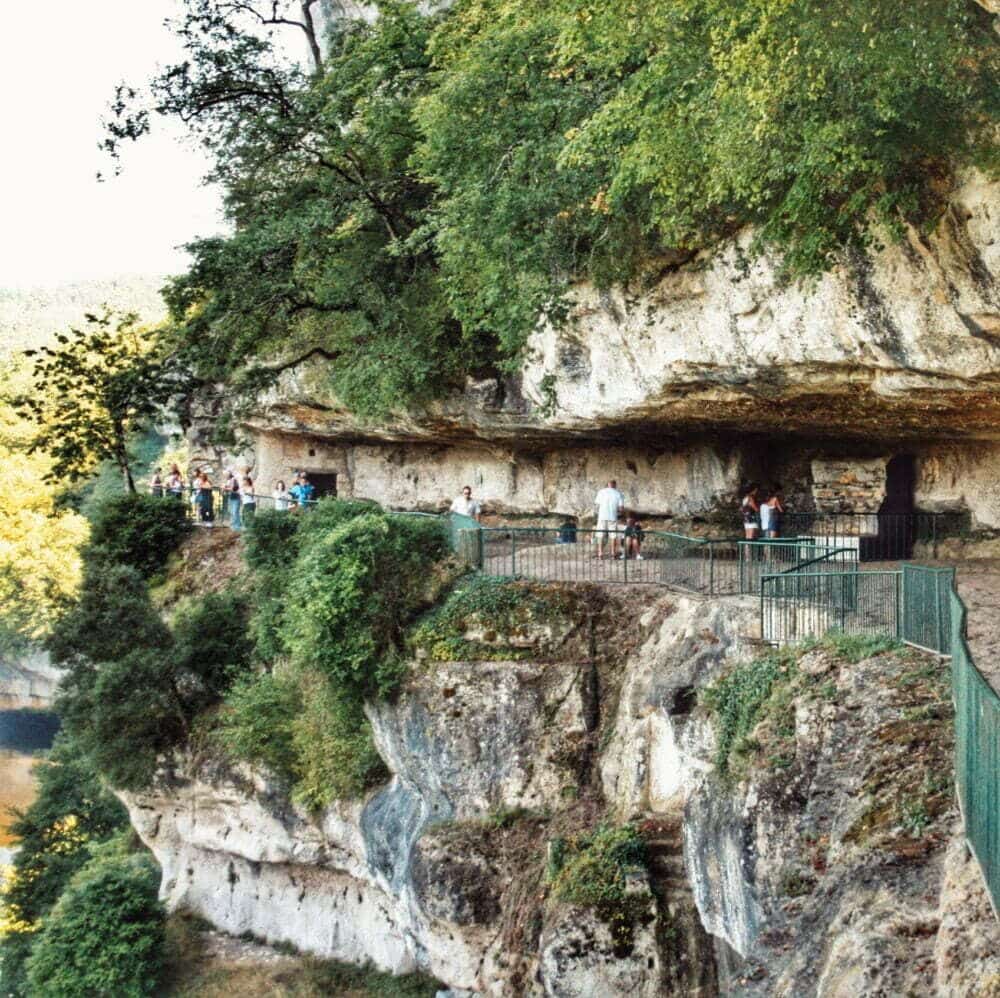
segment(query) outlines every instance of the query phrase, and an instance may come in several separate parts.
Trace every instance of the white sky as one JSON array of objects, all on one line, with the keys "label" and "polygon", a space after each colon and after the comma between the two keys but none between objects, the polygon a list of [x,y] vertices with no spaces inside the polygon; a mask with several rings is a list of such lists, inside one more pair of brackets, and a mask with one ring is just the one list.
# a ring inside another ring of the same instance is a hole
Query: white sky
[{"label": "white sky", "polygon": [[[195,237],[223,230],[219,192],[200,186],[207,162],[179,130],[154,121],[154,134],[124,149],[122,176],[115,178],[108,158],[96,148],[101,136],[100,121],[119,81],[145,83],[158,63],[171,62],[179,50],[162,20],[179,10],[175,0],[32,0],[5,3],[0,42],[0,126],[4,140],[0,160],[0,287],[48,286],[78,280],[136,274],[167,275],[184,269],[186,257],[179,245]],[[102,184],[95,180],[98,170],[107,176]]]}]

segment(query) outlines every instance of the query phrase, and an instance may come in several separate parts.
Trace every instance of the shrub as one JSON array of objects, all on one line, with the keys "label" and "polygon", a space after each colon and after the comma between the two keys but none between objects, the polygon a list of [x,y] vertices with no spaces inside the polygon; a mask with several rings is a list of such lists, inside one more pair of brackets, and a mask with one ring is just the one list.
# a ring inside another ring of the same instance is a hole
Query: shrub
[{"label": "shrub", "polygon": [[[427,599],[429,577],[434,564],[444,558],[448,549],[444,527],[436,521],[365,512],[326,530],[311,529],[309,541],[301,550],[288,593],[281,636],[294,664],[304,669],[321,671],[337,685],[359,697],[389,693],[398,680],[398,670],[391,667],[391,652],[402,645],[403,627]],[[390,657],[388,676],[379,666]]]},{"label": "shrub", "polygon": [[653,898],[648,890],[629,889],[628,873],[645,871],[646,857],[645,842],[633,825],[627,824],[619,827],[603,824],[590,834],[568,839],[558,839],[551,844],[548,874],[553,895],[557,900],[595,909],[598,917],[609,924],[617,951],[630,951],[636,923],[647,915]]},{"label": "shrub", "polygon": [[425,648],[435,661],[507,659],[537,654],[537,650],[524,651],[501,644],[491,645],[469,641],[464,636],[469,629],[478,627],[502,634],[515,633],[531,621],[544,620],[567,608],[565,598],[530,583],[515,582],[478,575],[471,575],[461,579],[444,601],[419,620],[409,633],[408,642],[411,648]]},{"label": "shrub", "polygon": [[30,992],[43,998],[89,998],[94,995],[113,995],[117,998],[140,998],[156,994],[162,969],[165,914],[158,900],[159,870],[147,855],[127,855],[120,840],[111,840],[77,874],[44,923],[27,963]]},{"label": "shrub", "polygon": [[754,728],[761,716],[764,707],[778,683],[790,679],[796,669],[794,656],[784,653],[773,653],[736,666],[730,673],[703,691],[703,703],[717,715],[717,739],[716,764],[720,773],[726,776],[729,772],[732,753]]},{"label": "shrub", "polygon": [[355,798],[386,776],[386,768],[374,747],[369,724],[358,701],[337,694],[327,678],[314,672],[295,676],[262,674],[240,680],[229,693],[219,726],[219,736],[226,749],[237,759],[264,766],[291,785],[294,798],[311,809],[322,809],[335,799]]},{"label": "shrub", "polygon": [[326,678],[316,674],[306,674],[299,678],[303,707],[292,723],[292,746],[296,756],[295,770],[296,774],[295,798],[310,809],[322,809],[336,799],[355,799],[389,774],[372,741],[371,728],[359,701],[334,690]]},{"label": "shrub", "polygon": [[110,498],[98,506],[93,516],[91,537],[85,558],[130,566],[146,579],[164,567],[168,558],[192,528],[184,503],[150,496],[128,494]]},{"label": "shrub", "polygon": [[296,756],[292,741],[292,725],[302,706],[298,688],[292,679],[269,674],[255,674],[239,679],[228,694],[219,722],[219,737],[226,750],[235,758],[256,765],[262,765],[291,784],[295,778]]},{"label": "shrub", "polygon": [[[144,585],[133,569],[117,567],[85,586],[81,600],[56,629],[57,662],[69,660],[69,672],[62,684],[57,706],[67,729],[115,787],[134,790],[148,785],[155,772],[158,758],[185,741],[197,714],[220,701],[235,677],[249,667],[250,644],[245,634],[247,610],[245,597],[235,593],[212,594],[179,610],[171,632],[153,611]],[[120,630],[108,630],[109,622]]]}]

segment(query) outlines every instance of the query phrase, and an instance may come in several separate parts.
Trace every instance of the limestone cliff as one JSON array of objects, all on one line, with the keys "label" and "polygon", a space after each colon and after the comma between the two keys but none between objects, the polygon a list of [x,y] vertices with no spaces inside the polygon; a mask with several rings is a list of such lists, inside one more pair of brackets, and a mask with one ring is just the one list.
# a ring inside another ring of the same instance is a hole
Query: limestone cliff
[{"label": "limestone cliff", "polygon": [[[400,971],[422,967],[454,988],[486,994],[607,995],[746,995],[975,994],[977,985],[1000,975],[1000,931],[957,841],[947,773],[950,727],[940,665],[899,652],[851,662],[821,649],[803,659],[783,716],[764,720],[725,780],[718,766],[718,727],[700,691],[752,655],[755,607],[639,590],[574,590],[564,618],[508,635],[489,635],[495,649],[518,648],[508,661],[418,661],[398,700],[369,709],[378,747],[393,776],[365,800],[311,815],[294,806],[269,776],[229,766],[211,752],[175,760],[150,792],[127,798],[134,826],[163,866],[163,894],[171,908],[190,908],[228,932],[293,943],[304,950]],[[627,925],[594,907],[561,901],[551,886],[555,854],[584,831],[631,821],[645,842],[645,865],[629,874]]]},{"label": "limestone cliff", "polygon": [[283,359],[290,365],[273,388],[244,413],[248,462],[268,485],[305,467],[343,496],[372,498],[396,508],[441,509],[468,483],[491,514],[588,518],[595,489],[615,476],[630,505],[646,516],[684,520],[731,513],[742,479],[781,481],[794,509],[828,508],[831,484],[841,489],[833,508],[877,509],[887,490],[886,469],[893,457],[905,456],[913,468],[909,491],[918,510],[961,512],[978,531],[1000,530],[1000,496],[995,487],[1000,464],[1000,272],[1000,184],[971,173],[955,191],[934,233],[911,232],[867,256],[856,252],[815,283],[785,284],[774,260],[748,258],[749,230],[710,252],[660,261],[636,286],[603,291],[583,285],[573,290],[574,306],[564,326],[538,328],[517,375],[474,382],[434,404],[372,425],[356,418],[332,395],[323,353]]}]

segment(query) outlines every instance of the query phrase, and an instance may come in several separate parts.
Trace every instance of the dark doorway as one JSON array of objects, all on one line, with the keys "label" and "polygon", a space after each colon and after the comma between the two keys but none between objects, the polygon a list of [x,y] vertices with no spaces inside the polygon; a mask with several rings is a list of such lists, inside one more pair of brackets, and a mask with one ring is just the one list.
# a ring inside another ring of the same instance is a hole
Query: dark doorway
[{"label": "dark doorway", "polygon": [[914,511],[914,494],[916,479],[915,459],[913,455],[903,454],[892,457],[886,466],[886,496],[878,512],[878,536],[871,539],[875,547],[869,560],[894,561],[911,558],[916,531]]},{"label": "dark doorway", "polygon": [[323,498],[328,497],[335,498],[337,495],[337,474],[325,472],[322,473],[307,471],[309,481],[315,486],[317,498]]}]

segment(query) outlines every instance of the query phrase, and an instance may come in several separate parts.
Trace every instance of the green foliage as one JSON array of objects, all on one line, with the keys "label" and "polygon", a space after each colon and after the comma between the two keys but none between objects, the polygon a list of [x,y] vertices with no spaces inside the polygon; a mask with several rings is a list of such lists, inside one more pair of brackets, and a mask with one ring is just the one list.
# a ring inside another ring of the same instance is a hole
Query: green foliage
[{"label": "green foliage", "polygon": [[310,543],[309,538],[314,538],[358,516],[379,511],[379,507],[373,503],[357,501],[322,500],[305,516],[272,510],[260,512],[245,526],[245,561],[253,571],[253,582],[255,589],[255,609],[251,623],[251,629],[258,657],[265,662],[272,662],[286,654],[282,633],[286,609],[289,605],[287,591],[299,550]]},{"label": "green foliage", "polygon": [[444,601],[419,620],[408,635],[409,647],[426,649],[432,660],[439,661],[507,659],[522,657],[526,654],[537,654],[537,649],[527,652],[499,642],[490,644],[467,640],[464,635],[471,629],[481,630],[491,635],[518,635],[530,623],[550,619],[566,609],[565,600],[546,587],[471,574],[459,581]]},{"label": "green foliage", "polygon": [[720,773],[725,776],[729,773],[732,754],[750,734],[761,718],[764,707],[778,685],[787,683],[797,671],[794,655],[786,652],[776,652],[739,665],[703,692],[703,703],[716,714],[717,736],[716,764]]},{"label": "green foliage", "polygon": [[128,493],[110,498],[96,508],[92,517],[90,542],[87,549],[88,559],[99,559],[133,567],[146,579],[164,567],[169,556],[192,530],[184,503],[145,495]]},{"label": "green foliage", "polygon": [[128,825],[125,809],[112,794],[105,790],[84,755],[61,733],[46,760],[36,767],[38,790],[34,801],[24,812],[18,813],[10,829],[19,847],[12,864],[13,874],[0,896],[1,922],[19,928],[6,934],[0,933],[0,970],[5,994],[26,995],[25,963],[35,939],[38,924],[43,921],[73,876],[89,858],[88,845],[101,841]]},{"label": "green foliage", "polygon": [[[69,669],[60,689],[58,708],[65,727],[98,768],[117,787],[136,790],[150,783],[159,757],[185,742],[197,715],[220,701],[235,677],[248,668],[252,648],[247,633],[249,608],[246,596],[235,592],[214,593],[179,609],[168,628],[151,603],[146,583],[136,568],[111,562],[104,547],[104,558],[86,550],[84,580],[79,599],[59,619],[47,644],[53,660]],[[114,508],[141,508],[148,513],[148,504],[168,501],[124,498],[113,503]]]},{"label": "green foliage", "polygon": [[102,460],[112,461],[122,474],[129,491],[135,491],[131,467],[130,440],[159,414],[162,406],[179,390],[175,371],[150,352],[151,336],[137,326],[137,316],[130,313],[117,318],[108,310],[100,316],[86,315],[87,327],[56,335],[57,346],[44,346],[24,353],[34,359],[32,388],[13,399],[15,409],[39,427],[30,451],[44,451],[53,461],[47,480],[76,481],[88,477]]},{"label": "green foliage", "polygon": [[235,683],[229,693],[219,719],[219,736],[223,745],[234,758],[266,767],[289,784],[294,782],[297,766],[297,756],[292,740],[292,728],[303,707],[298,686],[292,677],[261,673],[244,676]]},{"label": "green foliage", "polygon": [[164,910],[157,899],[160,871],[147,855],[128,854],[121,841],[113,840],[94,852],[93,858],[78,872],[44,923],[27,964],[30,993],[41,998],[88,998],[93,995],[114,995],[123,998],[139,998],[156,994],[161,973],[164,938]]},{"label": "green foliage", "polygon": [[334,800],[356,798],[388,776],[388,772],[372,741],[370,725],[365,716],[360,701],[344,691],[335,689],[326,677],[306,673],[301,676],[299,686],[302,708],[291,725],[291,739],[296,758],[294,797],[308,808],[316,810],[324,808]]},{"label": "green foliage", "polygon": [[630,824],[617,827],[603,823],[592,833],[569,839],[554,840],[550,849],[548,872],[553,897],[560,901],[593,908],[601,919],[609,923],[617,946],[629,949],[636,922],[648,914],[652,899],[647,889],[630,888],[628,874],[645,871],[646,845],[636,828]]},{"label": "green foliage", "polygon": [[180,119],[194,130],[215,160],[213,178],[224,186],[235,232],[193,244],[194,265],[171,286],[172,342],[202,381],[239,374],[248,390],[274,377],[275,366],[245,370],[247,357],[298,357],[318,349],[327,360],[334,391],[356,412],[376,416],[441,392],[466,376],[514,365],[541,314],[561,321],[572,281],[650,280],[749,222],[757,227],[753,251],[776,249],[790,275],[813,275],[909,225],[933,227],[954,174],[971,163],[996,171],[1000,48],[989,14],[968,0],[844,0],[834,9],[815,0],[686,0],[596,4],[588,0],[458,0],[447,13],[424,17],[412,3],[384,0],[375,23],[340,21],[310,75],[281,58],[281,44],[245,12],[254,7],[264,22],[309,31],[290,0],[271,6],[187,0],[177,29],[186,57],[153,80],[151,101],[137,106],[128,87],[119,91],[108,147],[146,133],[153,113]]},{"label": "green foliage", "polygon": [[317,671],[329,677],[337,686],[356,698],[388,694],[399,679],[393,651],[402,646],[403,628],[428,599],[428,582],[434,565],[445,558],[448,549],[446,533],[438,521],[365,512],[327,530],[314,530],[308,544],[302,547],[287,588],[282,637],[292,662],[299,668]]},{"label": "green foliage", "polygon": [[230,692],[219,720],[218,735],[223,746],[234,758],[265,767],[289,785],[295,799],[311,810],[320,810],[336,799],[356,798],[386,777],[387,771],[372,742],[371,729],[359,701],[340,692],[322,675],[303,672],[283,675],[261,674],[241,679]]},{"label": "green foliage", "polygon": [[901,651],[904,647],[903,643],[889,636],[873,635],[853,635],[831,630],[821,640],[802,643],[802,651],[817,647],[823,648],[853,664],[878,655]]}]

